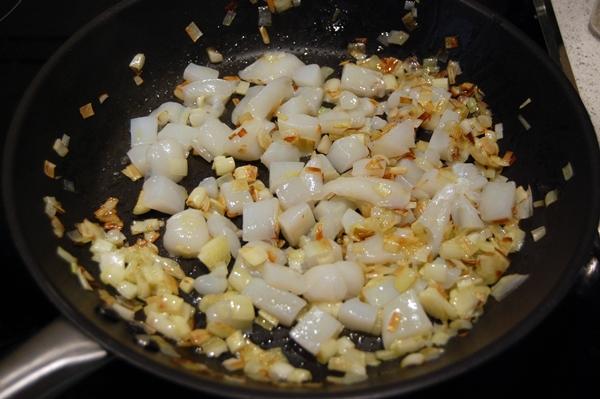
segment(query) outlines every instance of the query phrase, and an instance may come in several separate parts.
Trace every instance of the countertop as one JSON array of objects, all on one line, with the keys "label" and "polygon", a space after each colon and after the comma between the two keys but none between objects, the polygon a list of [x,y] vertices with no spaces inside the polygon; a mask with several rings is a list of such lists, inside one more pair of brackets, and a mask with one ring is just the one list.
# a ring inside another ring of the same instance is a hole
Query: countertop
[{"label": "countertop", "polygon": [[552,4],[556,18],[577,86],[580,95],[589,113],[597,134],[600,140],[600,39],[593,35],[589,28],[590,17],[596,0],[580,0],[576,1],[566,0],[552,0]]}]

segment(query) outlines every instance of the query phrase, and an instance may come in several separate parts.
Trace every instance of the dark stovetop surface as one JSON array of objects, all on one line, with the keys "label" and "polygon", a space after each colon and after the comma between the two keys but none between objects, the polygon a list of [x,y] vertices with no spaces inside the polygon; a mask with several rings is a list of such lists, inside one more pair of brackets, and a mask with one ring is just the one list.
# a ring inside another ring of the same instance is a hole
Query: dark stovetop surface
[{"label": "dark stovetop surface", "polygon": [[[428,397],[432,394],[457,393],[470,396],[519,394],[534,389],[537,397],[579,387],[581,392],[592,383],[593,372],[600,360],[600,330],[594,321],[600,308],[600,287],[598,283],[582,294],[575,288],[548,318],[522,341],[491,361],[471,372],[422,392],[417,396]],[[117,2],[116,0],[37,2],[22,0],[13,13],[0,21],[0,87],[2,91],[0,113],[0,142],[3,142],[10,119],[23,92],[38,70],[55,50],[73,33],[100,12]],[[50,304],[31,278],[15,250],[6,228],[4,212],[0,216],[0,261],[4,270],[0,299],[0,303],[17,303],[17,306],[4,306],[0,320],[0,356],[10,351],[19,341],[35,332],[58,315],[58,311]],[[115,393],[115,387],[133,386],[131,392],[143,397],[167,390],[172,396],[187,397],[198,394],[146,373],[119,360],[115,360],[62,393],[61,398],[105,398]],[[523,0],[479,0],[513,22],[544,48],[544,43],[531,1]],[[0,3],[0,18],[18,1],[6,0]]]}]

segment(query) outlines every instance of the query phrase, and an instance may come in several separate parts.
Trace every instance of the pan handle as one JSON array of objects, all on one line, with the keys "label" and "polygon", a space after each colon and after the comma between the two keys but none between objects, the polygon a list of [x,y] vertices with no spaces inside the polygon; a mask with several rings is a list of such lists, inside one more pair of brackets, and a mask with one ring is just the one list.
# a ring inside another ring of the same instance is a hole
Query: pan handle
[{"label": "pan handle", "polygon": [[109,359],[108,353],[95,342],[83,334],[70,323],[62,318],[58,318],[40,331],[7,356],[0,360],[0,399],[43,398],[51,397],[59,393],[78,380],[105,364]]},{"label": "pan handle", "polygon": [[599,226],[594,238],[591,260],[581,269],[576,288],[576,291],[579,296],[584,297],[588,295],[591,291],[597,290],[597,285],[600,281],[600,226]]}]

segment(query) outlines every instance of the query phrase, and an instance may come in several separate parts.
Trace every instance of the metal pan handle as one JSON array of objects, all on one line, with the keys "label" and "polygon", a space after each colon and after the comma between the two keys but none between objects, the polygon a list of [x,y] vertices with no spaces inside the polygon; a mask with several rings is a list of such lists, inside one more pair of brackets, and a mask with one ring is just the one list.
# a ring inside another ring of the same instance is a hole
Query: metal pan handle
[{"label": "metal pan handle", "polygon": [[94,341],[88,338],[66,320],[59,318],[44,328],[20,346],[12,353],[0,360],[0,399],[43,398],[48,398],[56,395],[78,380],[92,372],[107,362],[109,358],[108,353]]},{"label": "metal pan handle", "polygon": [[600,283],[600,225],[594,239],[591,260],[581,269],[576,287],[576,291],[579,296],[584,297],[597,288],[598,283]]}]

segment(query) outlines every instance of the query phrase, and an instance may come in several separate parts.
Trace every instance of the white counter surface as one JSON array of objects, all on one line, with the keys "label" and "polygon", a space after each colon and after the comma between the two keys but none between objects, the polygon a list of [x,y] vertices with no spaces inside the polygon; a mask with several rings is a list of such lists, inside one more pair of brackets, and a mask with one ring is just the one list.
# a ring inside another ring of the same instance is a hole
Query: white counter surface
[{"label": "white counter surface", "polygon": [[570,63],[580,95],[589,113],[600,141],[600,40],[589,31],[589,22],[593,7],[596,0],[552,0],[552,4]]}]

